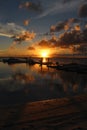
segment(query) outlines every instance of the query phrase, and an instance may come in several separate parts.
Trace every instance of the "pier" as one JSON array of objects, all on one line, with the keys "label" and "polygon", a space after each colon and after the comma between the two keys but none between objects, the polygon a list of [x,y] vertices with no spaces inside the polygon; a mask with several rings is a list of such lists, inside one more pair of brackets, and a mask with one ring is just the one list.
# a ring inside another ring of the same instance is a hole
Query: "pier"
[{"label": "pier", "polygon": [[13,64],[26,63],[30,65],[32,65],[39,64],[40,66],[45,65],[49,68],[51,68],[59,70],[67,71],[68,73],[68,71],[80,73],[84,73],[87,74],[87,65],[83,64],[74,63],[74,62],[67,64],[60,64],[58,61],[56,62],[51,61],[51,58],[46,58],[46,61],[44,61],[44,58],[40,57],[42,58],[36,58],[35,60],[35,57],[14,57],[16,58],[12,57],[4,57],[0,59],[1,62],[9,64]]}]

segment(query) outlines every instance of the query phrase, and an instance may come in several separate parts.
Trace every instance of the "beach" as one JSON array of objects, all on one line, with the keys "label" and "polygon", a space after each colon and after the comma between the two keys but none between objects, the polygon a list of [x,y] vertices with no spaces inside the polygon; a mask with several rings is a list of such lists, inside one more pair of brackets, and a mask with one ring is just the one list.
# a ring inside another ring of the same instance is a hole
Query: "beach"
[{"label": "beach", "polygon": [[34,102],[19,104],[12,105],[10,104],[5,106],[5,105],[0,106],[0,130],[86,130],[87,128],[87,94],[83,94],[85,95],[82,95],[71,97],[70,96],[65,98],[57,99],[46,100]]}]

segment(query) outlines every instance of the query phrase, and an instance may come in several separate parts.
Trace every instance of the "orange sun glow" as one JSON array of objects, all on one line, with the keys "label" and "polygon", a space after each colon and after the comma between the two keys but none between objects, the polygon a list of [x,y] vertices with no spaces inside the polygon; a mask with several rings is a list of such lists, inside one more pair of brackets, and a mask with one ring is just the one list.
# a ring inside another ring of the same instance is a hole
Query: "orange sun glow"
[{"label": "orange sun glow", "polygon": [[40,52],[41,56],[41,57],[45,58],[49,56],[49,50],[43,50]]}]

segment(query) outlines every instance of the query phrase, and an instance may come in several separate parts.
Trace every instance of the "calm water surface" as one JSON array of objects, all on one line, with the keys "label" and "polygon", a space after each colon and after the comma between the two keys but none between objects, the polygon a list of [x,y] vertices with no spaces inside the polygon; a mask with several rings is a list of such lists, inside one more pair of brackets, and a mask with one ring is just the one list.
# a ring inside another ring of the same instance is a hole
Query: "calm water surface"
[{"label": "calm water surface", "polygon": [[87,93],[87,74],[80,74],[73,72],[66,72],[58,70],[53,69],[51,68],[47,68],[44,64],[41,68],[41,66],[37,64],[32,66],[30,66],[27,64],[18,64],[10,65],[0,62],[0,103],[3,104],[12,104],[28,102],[42,100],[47,99],[60,98],[70,96],[72,96],[83,93]]}]

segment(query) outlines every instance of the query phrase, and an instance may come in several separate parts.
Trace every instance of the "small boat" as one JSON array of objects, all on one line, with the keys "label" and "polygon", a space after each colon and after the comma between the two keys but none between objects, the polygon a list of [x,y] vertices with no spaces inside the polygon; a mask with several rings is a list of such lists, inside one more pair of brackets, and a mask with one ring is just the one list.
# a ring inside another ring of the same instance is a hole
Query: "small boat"
[{"label": "small boat", "polygon": [[6,58],[2,60],[4,61],[2,62],[10,64],[19,63],[26,63],[26,60],[25,59],[13,58]]}]

